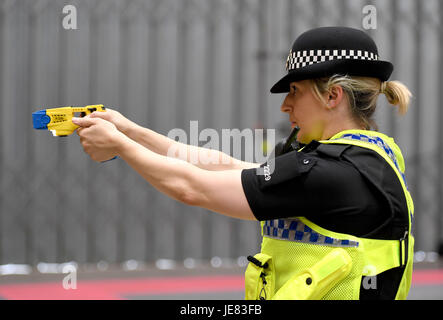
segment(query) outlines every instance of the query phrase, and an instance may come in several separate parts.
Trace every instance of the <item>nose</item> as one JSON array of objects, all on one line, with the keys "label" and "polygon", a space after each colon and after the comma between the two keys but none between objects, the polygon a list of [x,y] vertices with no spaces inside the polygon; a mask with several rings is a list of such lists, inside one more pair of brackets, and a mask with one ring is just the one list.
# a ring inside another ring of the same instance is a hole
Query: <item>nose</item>
[{"label": "nose", "polygon": [[288,98],[289,94],[285,97],[285,98],[281,106],[281,112],[288,113],[290,113],[291,112],[293,107],[292,108],[292,104],[290,104],[290,102]]}]

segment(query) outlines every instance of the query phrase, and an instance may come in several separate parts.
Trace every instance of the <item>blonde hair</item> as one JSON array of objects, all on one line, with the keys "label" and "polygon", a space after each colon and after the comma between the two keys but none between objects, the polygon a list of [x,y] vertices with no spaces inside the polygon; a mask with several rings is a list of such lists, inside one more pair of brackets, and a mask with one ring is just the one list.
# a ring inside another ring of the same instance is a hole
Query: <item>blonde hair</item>
[{"label": "blonde hair", "polygon": [[390,105],[397,106],[399,114],[403,115],[407,112],[412,94],[404,84],[398,81],[393,81],[381,82],[378,78],[364,77],[353,77],[341,75],[335,75],[331,77],[311,80],[314,93],[319,100],[325,103],[323,95],[331,90],[332,86],[341,86],[348,98],[350,106],[351,113],[356,120],[367,130],[373,129],[377,130],[377,126],[372,117],[375,111],[377,99],[380,93],[384,93]]}]

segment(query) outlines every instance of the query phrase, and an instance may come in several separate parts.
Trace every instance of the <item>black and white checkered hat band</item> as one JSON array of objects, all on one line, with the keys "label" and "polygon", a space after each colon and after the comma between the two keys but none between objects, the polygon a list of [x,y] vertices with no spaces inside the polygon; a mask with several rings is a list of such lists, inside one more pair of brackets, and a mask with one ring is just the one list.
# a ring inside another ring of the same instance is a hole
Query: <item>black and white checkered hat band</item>
[{"label": "black and white checkered hat band", "polygon": [[303,50],[305,51],[290,52],[286,62],[286,70],[289,71],[300,68],[317,63],[325,62],[333,60],[345,59],[362,60],[378,60],[378,56],[372,52],[365,51],[361,50]]}]

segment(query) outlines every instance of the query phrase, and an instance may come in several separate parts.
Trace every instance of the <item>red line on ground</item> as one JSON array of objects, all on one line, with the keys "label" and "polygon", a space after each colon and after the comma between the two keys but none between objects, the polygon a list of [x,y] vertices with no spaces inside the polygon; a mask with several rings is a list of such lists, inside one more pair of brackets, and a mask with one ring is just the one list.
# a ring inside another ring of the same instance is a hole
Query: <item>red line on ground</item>
[{"label": "red line on ground", "polygon": [[[85,280],[78,279],[76,289],[64,289],[61,280],[57,282],[35,283],[28,283],[0,285],[0,297],[6,299],[19,300],[110,300],[123,299],[125,295],[131,295],[135,294],[150,295],[181,293],[243,291],[244,289],[244,276],[221,275],[219,276],[177,277],[147,278],[117,279]],[[438,270],[416,270],[413,272],[412,285],[443,285],[443,269]]]},{"label": "red line on ground", "polygon": [[78,299],[87,300],[91,299],[104,300],[110,300],[121,299],[124,295],[131,294],[138,294],[149,295],[175,293],[212,292],[235,291],[244,290],[244,276],[204,276],[200,277],[178,277],[156,278],[118,279],[94,280],[77,281],[77,289],[63,289],[62,281],[47,283],[30,283],[20,284],[0,285],[0,297],[7,299],[34,300],[74,300]]},{"label": "red line on ground", "polygon": [[415,270],[413,271],[412,282],[413,285],[439,285],[443,284],[443,269],[436,269],[432,270]]}]

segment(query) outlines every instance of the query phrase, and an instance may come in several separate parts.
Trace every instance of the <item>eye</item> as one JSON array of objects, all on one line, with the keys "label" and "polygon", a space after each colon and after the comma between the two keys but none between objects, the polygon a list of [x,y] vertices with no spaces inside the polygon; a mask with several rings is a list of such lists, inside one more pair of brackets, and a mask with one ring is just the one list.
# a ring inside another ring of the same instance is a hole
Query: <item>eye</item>
[{"label": "eye", "polygon": [[294,85],[290,85],[290,94],[295,95],[296,91],[296,86]]}]

